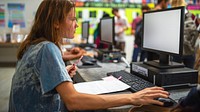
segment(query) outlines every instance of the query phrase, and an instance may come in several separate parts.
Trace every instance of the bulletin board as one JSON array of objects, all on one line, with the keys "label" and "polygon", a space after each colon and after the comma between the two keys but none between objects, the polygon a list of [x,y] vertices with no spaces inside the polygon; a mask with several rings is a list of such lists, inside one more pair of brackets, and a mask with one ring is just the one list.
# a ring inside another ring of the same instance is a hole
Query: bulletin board
[{"label": "bulletin board", "polygon": [[0,0],[0,34],[9,33],[11,32],[13,24],[20,24],[21,29],[22,33],[28,33],[33,22],[36,11],[38,7],[42,0]]}]

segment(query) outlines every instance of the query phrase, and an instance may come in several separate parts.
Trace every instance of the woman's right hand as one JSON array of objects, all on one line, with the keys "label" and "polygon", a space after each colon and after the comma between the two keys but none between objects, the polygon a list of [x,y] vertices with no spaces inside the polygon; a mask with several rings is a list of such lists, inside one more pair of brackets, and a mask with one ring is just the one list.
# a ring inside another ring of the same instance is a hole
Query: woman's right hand
[{"label": "woman's right hand", "polygon": [[130,95],[135,95],[132,98],[132,104],[136,106],[148,105],[152,104],[163,105],[163,102],[161,102],[157,100],[154,99],[161,97],[166,98],[170,97],[169,96],[169,94],[166,90],[165,92],[164,89],[160,87],[150,87],[152,88],[147,88],[138,92],[132,94]]},{"label": "woman's right hand", "polygon": [[68,74],[69,74],[71,78],[75,75],[77,70],[77,66],[75,65],[69,65],[67,66],[66,67],[66,68],[68,72]]}]

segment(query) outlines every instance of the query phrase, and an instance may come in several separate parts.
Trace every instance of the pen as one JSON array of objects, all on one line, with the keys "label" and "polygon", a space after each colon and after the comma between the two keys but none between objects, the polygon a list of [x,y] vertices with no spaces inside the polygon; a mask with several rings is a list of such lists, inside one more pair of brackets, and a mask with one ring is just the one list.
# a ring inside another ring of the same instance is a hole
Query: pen
[{"label": "pen", "polygon": [[123,77],[121,76],[117,78],[119,80]]},{"label": "pen", "polygon": [[72,65],[75,66],[80,62],[80,61],[83,57],[83,55]]},{"label": "pen", "polygon": [[72,70],[76,68],[75,67],[80,61],[83,57],[83,54],[76,62],[72,64],[72,69],[69,70],[69,72],[70,74]]}]

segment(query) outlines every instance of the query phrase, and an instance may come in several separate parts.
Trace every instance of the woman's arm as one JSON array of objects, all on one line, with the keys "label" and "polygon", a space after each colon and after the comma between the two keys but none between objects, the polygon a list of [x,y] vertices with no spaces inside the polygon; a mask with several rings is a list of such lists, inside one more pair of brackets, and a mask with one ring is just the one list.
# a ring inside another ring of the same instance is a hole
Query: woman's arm
[{"label": "woman's arm", "polygon": [[80,58],[83,54],[81,53],[77,53],[79,54],[66,54],[68,55],[64,54],[62,57],[65,62],[66,61],[67,61]]},{"label": "woman's arm", "polygon": [[80,58],[84,53],[85,52],[80,51],[79,53],[75,54],[73,54],[69,52],[64,52],[62,56],[63,60],[66,61]]},{"label": "woman's arm", "polygon": [[69,110],[88,110],[105,109],[107,108],[119,106],[132,104],[133,105],[143,105],[154,104],[163,105],[163,103],[153,99],[160,97],[168,97],[168,92],[162,90],[164,89],[159,87],[148,88],[136,93],[130,94],[125,94],[107,95],[97,95],[85,94],[77,92],[71,82],[64,82],[62,83],[56,87],[57,92],[59,93],[63,101]]},{"label": "woman's arm", "polygon": [[80,48],[76,47],[74,48],[73,48],[69,51],[64,52],[62,56],[63,60],[66,61],[80,58],[85,52],[86,54],[86,51]]}]

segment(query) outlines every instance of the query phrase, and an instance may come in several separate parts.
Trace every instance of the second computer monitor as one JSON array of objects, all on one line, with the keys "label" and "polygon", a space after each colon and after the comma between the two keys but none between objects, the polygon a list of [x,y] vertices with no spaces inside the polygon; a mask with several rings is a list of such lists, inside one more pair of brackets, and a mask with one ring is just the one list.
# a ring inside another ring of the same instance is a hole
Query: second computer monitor
[{"label": "second computer monitor", "polygon": [[112,50],[112,45],[116,44],[115,43],[114,36],[114,18],[112,17],[108,17],[104,18],[101,18],[100,21],[100,41],[102,42],[110,45],[110,50]]},{"label": "second computer monitor", "polygon": [[86,40],[88,44],[89,32],[89,21],[86,21],[82,22],[82,39],[86,39]]}]

